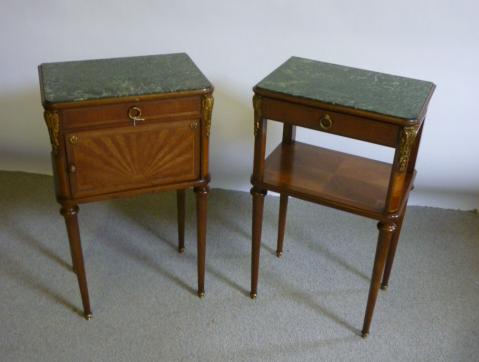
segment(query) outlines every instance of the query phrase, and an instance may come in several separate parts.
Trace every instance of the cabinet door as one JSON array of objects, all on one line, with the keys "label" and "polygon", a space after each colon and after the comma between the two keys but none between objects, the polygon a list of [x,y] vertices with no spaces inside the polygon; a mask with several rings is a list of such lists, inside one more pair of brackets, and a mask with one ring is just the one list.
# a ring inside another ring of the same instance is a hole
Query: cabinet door
[{"label": "cabinet door", "polygon": [[135,127],[131,126],[72,132],[66,134],[65,143],[67,147],[68,168],[72,193],[73,197],[81,197],[166,184],[170,184],[199,179],[200,149],[200,120],[182,120],[178,121],[144,124]]}]

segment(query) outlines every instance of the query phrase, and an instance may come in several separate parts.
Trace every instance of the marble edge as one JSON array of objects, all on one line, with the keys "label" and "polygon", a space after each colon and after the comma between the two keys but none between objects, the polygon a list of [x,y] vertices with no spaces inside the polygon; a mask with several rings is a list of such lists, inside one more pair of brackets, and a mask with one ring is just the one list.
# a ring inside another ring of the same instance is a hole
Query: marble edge
[{"label": "marble edge", "polygon": [[138,95],[134,95],[88,99],[80,100],[52,101],[44,98],[42,93],[42,104],[45,110],[57,110],[69,108],[74,108],[86,106],[93,106],[97,105],[132,102],[139,102],[166,99],[187,97],[200,96],[211,94],[214,92],[214,85],[209,88],[169,92],[154,93]]},{"label": "marble edge", "polygon": [[165,91],[161,92],[147,93],[131,95],[123,95],[114,97],[108,96],[95,98],[81,99],[51,100],[44,96],[44,92],[41,86],[42,104],[50,106],[56,104],[70,104],[86,102],[104,102],[123,99],[133,99],[154,98],[154,96],[163,96],[160,98],[171,98],[180,97],[187,94],[195,95],[196,94],[208,94],[214,91],[214,87],[210,82],[210,87],[204,88],[185,89],[178,91]]}]

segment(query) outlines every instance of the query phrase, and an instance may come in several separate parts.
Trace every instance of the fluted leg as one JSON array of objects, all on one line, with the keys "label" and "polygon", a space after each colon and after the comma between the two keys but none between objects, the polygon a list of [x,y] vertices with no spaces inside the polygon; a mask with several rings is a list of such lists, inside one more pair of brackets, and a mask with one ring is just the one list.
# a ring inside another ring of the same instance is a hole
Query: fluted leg
[{"label": "fluted leg", "polygon": [[88,290],[83,258],[77,215],[79,209],[77,205],[71,206],[63,206],[60,211],[65,219],[74,267],[77,277],[81,295],[84,312],[84,315],[87,320],[91,319],[92,315],[90,306]]},{"label": "fluted leg", "polygon": [[278,229],[277,248],[276,253],[277,257],[281,256],[283,252],[283,245],[285,230],[286,217],[287,213],[288,199],[288,195],[283,193],[280,196],[279,218],[278,223]]},{"label": "fluted leg", "polygon": [[198,270],[198,295],[200,298],[204,296],[205,292],[204,284],[205,274],[205,263],[206,241],[206,232],[207,210],[207,205],[208,187],[200,187],[194,189],[196,195],[197,209],[197,250],[198,258],[197,262]]},{"label": "fluted leg", "polygon": [[399,219],[397,224],[397,228],[392,236],[390,245],[386,261],[382,282],[381,287],[385,291],[388,287],[389,279],[394,259],[402,227],[403,221],[405,214],[406,209],[405,207]]},{"label": "fluted leg", "polygon": [[362,332],[362,336],[365,337],[369,334],[370,326],[373,314],[378,292],[380,286],[381,278],[384,268],[386,258],[391,239],[393,234],[396,229],[396,225],[393,223],[388,223],[378,222],[379,235],[374,264],[366,310]]},{"label": "fluted leg", "polygon": [[178,233],[178,249],[179,253],[183,253],[185,249],[184,243],[185,227],[185,190],[177,190],[177,211]]},{"label": "fluted leg", "polygon": [[253,188],[251,189],[251,193],[253,197],[253,208],[252,231],[252,262],[251,285],[251,289],[250,296],[253,300],[257,295],[257,289],[259,269],[260,247],[261,242],[262,222],[263,218],[264,198],[266,194],[266,190],[257,190]]}]

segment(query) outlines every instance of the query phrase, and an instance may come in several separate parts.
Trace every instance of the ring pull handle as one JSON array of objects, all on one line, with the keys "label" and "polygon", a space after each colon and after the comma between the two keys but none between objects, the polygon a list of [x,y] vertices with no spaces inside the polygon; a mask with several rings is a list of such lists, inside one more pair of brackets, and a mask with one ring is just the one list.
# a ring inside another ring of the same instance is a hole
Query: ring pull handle
[{"label": "ring pull handle", "polygon": [[128,117],[133,121],[133,125],[136,126],[136,122],[143,121],[146,119],[142,118],[142,110],[138,107],[134,106],[134,107],[129,108],[128,113]]},{"label": "ring pull handle", "polygon": [[333,122],[331,118],[328,114],[325,114],[320,120],[320,126],[323,130],[327,130],[331,128],[333,124]]}]

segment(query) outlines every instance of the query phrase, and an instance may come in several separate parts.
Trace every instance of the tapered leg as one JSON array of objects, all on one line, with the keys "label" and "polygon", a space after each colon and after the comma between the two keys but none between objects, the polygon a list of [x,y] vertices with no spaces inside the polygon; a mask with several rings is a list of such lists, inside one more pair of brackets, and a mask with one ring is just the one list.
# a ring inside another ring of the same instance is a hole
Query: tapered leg
[{"label": "tapered leg", "polygon": [[77,215],[79,209],[77,205],[71,206],[63,206],[60,211],[65,219],[69,241],[75,269],[78,281],[84,310],[84,315],[87,320],[91,319],[92,315],[90,306],[88,289],[84,266],[83,256],[80,237]]},{"label": "tapered leg", "polygon": [[283,193],[280,196],[279,218],[278,223],[278,229],[277,248],[276,253],[277,257],[281,256],[283,252],[283,245],[285,229],[286,217],[287,213],[288,199],[288,195]]},{"label": "tapered leg", "polygon": [[392,236],[386,261],[383,277],[381,287],[384,291],[388,288],[388,284],[391,271],[396,251],[401,231],[406,208],[405,207],[397,223],[397,228]]},{"label": "tapered leg", "polygon": [[382,222],[378,223],[379,235],[374,264],[366,310],[362,332],[363,338],[368,336],[373,313],[381,280],[382,273],[384,269],[385,262],[391,238],[396,228],[395,223],[385,223]]},{"label": "tapered leg", "polygon": [[205,292],[204,284],[205,270],[206,235],[207,207],[208,187],[202,187],[194,189],[196,195],[197,209],[197,250],[198,258],[197,262],[198,270],[198,295],[200,298],[204,296]]},{"label": "tapered leg", "polygon": [[178,232],[178,249],[179,253],[183,253],[185,249],[184,243],[185,227],[185,190],[177,190],[177,210]]},{"label": "tapered leg", "polygon": [[74,247],[72,243],[71,237],[70,239],[69,237],[70,255],[71,253],[72,265],[72,271],[75,273],[77,273],[77,268],[75,264],[77,264],[76,263],[73,251]]},{"label": "tapered leg", "polygon": [[251,189],[251,193],[253,197],[253,209],[252,232],[252,262],[251,285],[251,289],[250,296],[253,300],[257,295],[257,288],[259,269],[260,248],[261,240],[262,225],[264,202],[264,198],[266,194],[266,190],[257,190],[253,188]]}]

